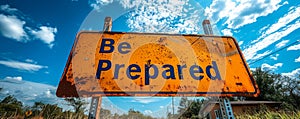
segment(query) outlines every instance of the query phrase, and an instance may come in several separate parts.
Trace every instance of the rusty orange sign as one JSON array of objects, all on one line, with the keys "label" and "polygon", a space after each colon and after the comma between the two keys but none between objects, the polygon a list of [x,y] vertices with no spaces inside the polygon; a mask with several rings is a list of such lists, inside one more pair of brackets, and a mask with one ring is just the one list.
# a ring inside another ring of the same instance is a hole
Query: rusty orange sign
[{"label": "rusty orange sign", "polygon": [[241,52],[234,38],[226,36],[181,35],[177,34],[162,34],[140,33],[108,32],[80,32],[77,37],[71,52],[57,91],[57,96],[62,97],[101,96],[105,95],[110,96],[257,96],[259,91]]}]

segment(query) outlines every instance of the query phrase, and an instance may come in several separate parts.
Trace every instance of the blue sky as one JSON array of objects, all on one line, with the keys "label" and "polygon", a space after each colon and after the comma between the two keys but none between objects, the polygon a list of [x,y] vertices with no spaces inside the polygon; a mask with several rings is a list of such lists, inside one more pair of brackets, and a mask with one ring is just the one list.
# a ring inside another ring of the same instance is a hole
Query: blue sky
[{"label": "blue sky", "polygon": [[[77,32],[81,30],[102,30],[103,20],[105,16],[111,16],[113,19],[113,27],[112,31],[156,32],[203,34],[201,23],[203,19],[210,19],[213,24],[215,35],[227,35],[234,36],[238,41],[250,68],[262,67],[264,70],[268,70],[288,76],[294,77],[300,74],[300,28],[300,1],[292,0],[261,0],[265,2],[261,2],[254,0],[197,0],[185,1],[181,0],[167,1],[161,3],[155,2],[140,1],[140,2],[124,0],[45,0],[41,1],[37,0],[1,0],[0,5],[0,79],[7,80],[27,81],[50,85],[50,86],[57,87]],[[115,106],[127,111],[130,108],[134,108],[148,114],[153,113],[159,109],[166,110],[172,98],[107,98],[107,103],[112,102]]]}]

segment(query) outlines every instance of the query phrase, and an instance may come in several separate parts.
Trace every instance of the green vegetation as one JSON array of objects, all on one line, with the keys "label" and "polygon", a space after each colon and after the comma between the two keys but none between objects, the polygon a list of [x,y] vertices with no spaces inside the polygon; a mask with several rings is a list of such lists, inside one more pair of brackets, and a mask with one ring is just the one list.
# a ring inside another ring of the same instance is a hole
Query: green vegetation
[{"label": "green vegetation", "polygon": [[[41,102],[35,102],[33,106],[29,107],[30,106],[23,106],[22,103],[12,96],[8,95],[10,96],[5,97],[0,103],[0,118],[43,118],[47,119],[60,118],[86,118],[87,116],[82,113],[78,113],[70,111],[63,111],[63,109],[55,104],[45,104]],[[80,112],[84,112],[84,108],[80,108],[76,111]],[[85,104],[82,100],[78,99],[72,99],[75,100],[79,100],[80,104]],[[73,102],[69,102],[74,108],[73,103]]]},{"label": "green vegetation", "polygon": [[204,100],[198,100],[200,99],[194,100],[189,100],[185,97],[183,97],[180,102],[179,105],[178,109],[178,113],[174,115],[169,114],[168,117],[169,118],[197,118],[200,110],[204,102]]},{"label": "green vegetation", "polygon": [[254,79],[255,79],[260,90],[260,94],[258,97],[252,98],[246,98],[246,100],[273,101],[279,101],[283,103],[282,105],[282,109],[292,111],[296,111],[300,110],[300,75],[296,78],[291,78],[277,74],[271,73],[268,71],[264,71],[260,68],[258,68],[254,71],[253,72],[252,70]]},{"label": "green vegetation", "polygon": [[115,114],[111,114],[111,112],[110,111],[105,109],[101,109],[100,115],[100,119],[156,119],[148,115],[145,115],[138,111],[133,110],[135,109],[130,109],[128,112],[128,114],[121,114],[123,115]]},{"label": "green vegetation", "polygon": [[[261,108],[253,112],[250,111],[244,114],[235,116],[239,119],[242,118],[266,119],[271,118],[280,118],[284,119],[293,118],[300,118],[300,76],[296,78],[291,78],[277,74],[272,73],[268,71],[264,71],[258,68],[254,71],[252,71],[255,79],[260,90],[260,95],[255,98],[243,97],[239,97],[231,98],[231,100],[239,99],[240,100],[247,100],[270,101],[278,101],[282,102],[281,108],[276,111],[270,111],[265,108]],[[73,119],[80,119],[87,118],[85,107],[88,103],[83,100],[79,98],[68,98],[64,99],[68,102],[68,105],[73,107],[73,111],[68,110],[64,110],[56,104],[45,104],[42,102],[37,102],[32,106],[24,106],[22,103],[12,96],[9,95],[0,101],[0,118],[31,118],[35,119],[39,118],[52,119],[56,118]],[[179,118],[184,119],[188,118],[195,119],[199,118],[198,115],[201,108],[209,99],[208,97],[204,100],[189,100],[185,97],[183,97],[180,102],[176,114],[168,113],[166,117],[169,118]],[[141,113],[141,112],[131,109],[125,114],[112,114],[110,110],[105,109],[101,109],[101,118],[118,119],[153,119],[155,118]]]},{"label": "green vegetation", "polygon": [[276,111],[259,111],[261,112],[253,113],[247,113],[240,115],[236,116],[236,119],[299,119],[300,117],[300,111],[291,111],[293,112],[280,111],[274,112]]},{"label": "green vegetation", "polygon": [[[33,106],[29,107],[27,106],[23,106],[22,103],[12,96],[8,95],[10,96],[5,97],[0,103],[0,118],[21,118],[19,119],[25,118],[29,118],[38,119],[42,118],[47,119],[62,119],[60,118],[69,119],[83,119],[89,117],[83,113],[87,111],[84,106],[88,103],[79,98],[68,98],[64,99],[69,103],[67,104],[73,107],[73,111],[67,110],[68,111],[63,111],[63,109],[56,104],[45,104],[41,102],[35,102]],[[105,109],[101,109],[100,116],[101,119],[130,119],[154,119],[153,117],[145,115],[138,111],[131,109],[128,112],[128,114],[121,114],[123,115],[115,114],[111,114],[111,112],[110,111]]]}]

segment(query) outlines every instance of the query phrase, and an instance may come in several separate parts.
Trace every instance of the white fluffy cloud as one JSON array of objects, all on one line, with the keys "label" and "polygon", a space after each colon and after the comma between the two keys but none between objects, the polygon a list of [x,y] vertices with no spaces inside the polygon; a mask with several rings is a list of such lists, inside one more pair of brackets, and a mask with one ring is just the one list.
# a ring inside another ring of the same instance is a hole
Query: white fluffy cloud
[{"label": "white fluffy cloud", "polygon": [[277,55],[272,55],[270,58],[274,60],[277,60],[279,55],[280,54],[275,54]]},{"label": "white fluffy cloud", "polygon": [[300,55],[299,57],[295,59],[295,62],[300,62]]},{"label": "white fluffy cloud", "polygon": [[282,41],[277,44],[276,45],[277,48],[280,48],[286,45],[289,41],[290,40],[284,40]]},{"label": "white fluffy cloud", "polygon": [[285,15],[285,16],[280,18],[276,24],[272,24],[272,26],[265,32],[263,36],[266,35],[267,35],[274,32],[278,30],[284,26],[285,26],[294,20],[298,18],[299,18],[300,14],[300,7],[291,7],[289,12],[286,14]]},{"label": "white fluffy cloud", "polygon": [[[133,0],[135,1],[129,0],[91,0],[90,5],[96,10],[100,10],[105,5],[109,4],[113,2],[118,2],[123,9],[126,17],[126,24],[129,28],[129,31],[134,32],[140,32],[163,33],[170,33],[191,34],[198,34],[203,33],[202,26],[201,27],[202,20],[207,17],[204,17],[204,9],[200,6],[198,2],[193,0],[160,0],[156,1],[150,0]],[[213,30],[215,31],[216,27],[213,26]]]},{"label": "white fluffy cloud", "polygon": [[298,45],[294,45],[287,48],[288,52],[290,50],[299,50],[300,48],[300,44],[296,44]]},{"label": "white fluffy cloud", "polygon": [[276,70],[280,67],[282,67],[283,63],[277,63],[273,65],[270,65],[266,63],[263,63],[261,66],[262,70],[267,71],[272,71]]},{"label": "white fluffy cloud", "polygon": [[[257,52],[260,51],[266,48],[276,42],[280,40],[284,37],[288,35],[292,32],[300,28],[300,19],[297,20],[296,19],[297,18],[299,18],[299,16],[296,17],[292,15],[294,15],[300,13],[300,6],[298,7],[291,7],[288,13],[286,14],[277,21],[277,23],[271,25],[270,27],[266,28],[264,26],[264,29],[266,29],[262,36],[261,36],[251,43],[254,43],[251,45],[243,51],[247,60],[254,60],[257,55],[262,55]],[[289,24],[289,22],[295,21],[293,20],[296,20],[296,21],[292,24]],[[283,24],[283,23],[281,22],[285,21],[288,22]],[[280,29],[282,30],[277,30]],[[263,54],[266,55],[268,54]]]},{"label": "white fluffy cloud", "polygon": [[26,21],[19,18],[15,15],[13,15],[13,12],[18,11],[16,8],[12,8],[8,5],[0,5],[0,11],[6,12],[9,15],[0,14],[0,34],[1,34],[5,37],[21,42],[25,42],[29,41],[33,39],[37,39],[49,45],[50,49],[54,44],[53,43],[55,39],[55,35],[57,32],[57,28],[55,28],[47,26],[40,26],[39,29],[34,29],[26,24]]},{"label": "white fluffy cloud", "polygon": [[285,4],[287,4],[287,2],[281,3],[281,0],[271,0],[273,1],[267,0],[213,0],[212,4],[209,7],[205,8],[205,12],[208,17],[214,21],[218,22],[218,21],[222,19],[226,20],[224,24],[229,25],[226,27],[236,29],[245,25],[256,22],[257,18],[264,16],[266,16],[271,13],[275,11],[280,7]]},{"label": "white fluffy cloud", "polygon": [[24,29],[23,30],[24,25],[26,22],[19,19],[15,16],[6,16],[2,14],[0,14],[0,33],[4,36],[8,38],[14,39],[18,41],[25,41],[27,36],[27,35]]},{"label": "white fluffy cloud", "polygon": [[245,42],[243,41],[239,41],[238,44],[240,46]]},{"label": "white fluffy cloud", "polygon": [[132,102],[138,102],[143,104],[147,104],[160,101],[164,99],[166,99],[166,97],[134,97],[134,101],[133,99]]},{"label": "white fluffy cloud", "polygon": [[25,62],[36,64],[37,64],[37,62],[31,59],[25,59]]},{"label": "white fluffy cloud", "polygon": [[201,20],[200,14],[201,16],[201,7],[198,7],[197,4],[192,4],[187,0],[171,0],[173,1],[166,0],[154,1],[156,2],[150,1],[135,1],[123,0],[119,3],[126,9],[131,10],[128,15],[129,17],[127,21],[128,26],[132,31],[137,32],[156,32],[179,33],[186,33],[184,34],[198,33],[201,29]]},{"label": "white fluffy cloud", "polygon": [[1,64],[8,67],[17,69],[27,71],[39,71],[39,70],[44,68],[48,68],[49,67],[35,64],[28,63],[26,62],[22,62],[10,60],[11,61],[0,60],[0,64]]},{"label": "white fluffy cloud", "polygon": [[[257,54],[253,57],[250,59],[255,60],[260,59],[266,55],[270,54],[272,52],[269,50],[266,51],[260,54]],[[245,56],[246,58],[247,60],[247,55]]]},{"label": "white fluffy cloud", "polygon": [[300,68],[298,68],[288,73],[282,73],[283,76],[287,76],[293,78],[299,78],[300,72]]},{"label": "white fluffy cloud", "polygon": [[31,33],[31,35],[32,33],[34,37],[41,40],[45,43],[49,45],[50,49],[53,45],[53,43],[55,39],[55,33],[57,33],[57,28],[54,28],[45,26],[41,26],[40,29],[41,30],[34,31],[36,30],[32,30]]},{"label": "white fluffy cloud", "polygon": [[22,81],[22,77],[20,76],[14,77],[8,76],[4,78],[4,80],[15,81]]},{"label": "white fluffy cloud", "polygon": [[223,29],[221,32],[224,34],[222,35],[232,36],[233,34],[230,29]]},{"label": "white fluffy cloud", "polygon": [[89,5],[96,10],[100,10],[100,9],[102,5],[106,5],[113,2],[113,0],[93,0],[91,4]]}]

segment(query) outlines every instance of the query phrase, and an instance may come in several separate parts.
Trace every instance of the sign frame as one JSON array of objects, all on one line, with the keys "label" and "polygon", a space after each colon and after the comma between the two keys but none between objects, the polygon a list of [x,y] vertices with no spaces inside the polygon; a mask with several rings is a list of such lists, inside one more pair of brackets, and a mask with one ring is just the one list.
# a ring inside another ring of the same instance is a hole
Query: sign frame
[{"label": "sign frame", "polygon": [[89,92],[89,94],[84,96],[90,97],[91,96],[134,96],[147,96],[151,95],[158,96],[217,96],[222,97],[241,96],[254,97],[258,96],[259,92],[258,86],[257,85],[253,77],[244,57],[241,50],[238,45],[238,44],[234,38],[229,36],[217,36],[209,35],[187,34],[176,34],[154,33],[148,33],[126,32],[100,32],[86,31],[82,31],[77,34],[76,39],[74,43],[66,64],[64,71],[60,80],[60,81],[56,94],[59,97],[80,97],[82,96],[78,94],[76,87],[73,77],[72,70],[72,61],[73,53],[75,49],[77,43],[80,37],[83,33],[110,34],[139,34],[154,35],[158,35],[179,36],[184,36],[182,37],[189,36],[203,37],[214,38],[228,38],[233,39],[235,45],[237,49],[239,55],[242,60],[243,66],[244,66],[253,86],[254,90],[254,92],[202,92],[147,92],[125,91],[119,91],[93,92]]}]

